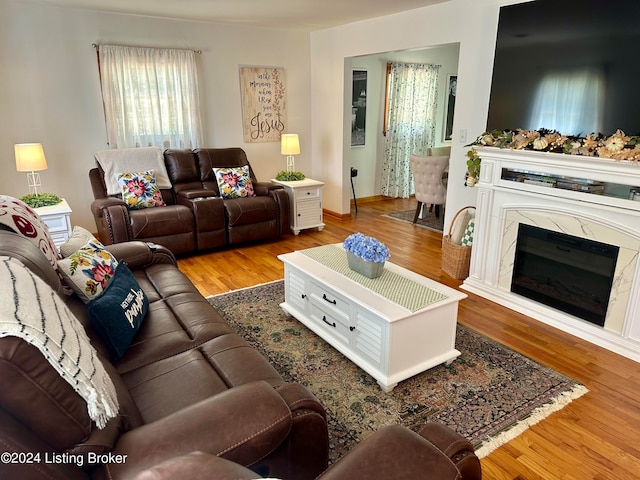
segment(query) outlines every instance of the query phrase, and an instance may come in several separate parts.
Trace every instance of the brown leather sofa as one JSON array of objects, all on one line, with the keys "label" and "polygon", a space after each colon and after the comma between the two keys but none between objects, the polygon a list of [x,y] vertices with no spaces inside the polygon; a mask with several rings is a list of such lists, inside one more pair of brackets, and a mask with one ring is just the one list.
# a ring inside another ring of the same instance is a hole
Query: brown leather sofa
[{"label": "brown leather sofa", "polygon": [[[166,247],[140,242],[126,242],[106,247],[118,259],[127,263],[149,300],[149,311],[126,353],[117,361],[111,361],[104,342],[89,325],[87,306],[75,295],[60,295],[87,333],[115,387],[119,404],[119,414],[99,430],[90,419],[85,400],[64,380],[36,348],[17,336],[0,337],[0,452],[4,452],[0,466],[0,478],[77,480],[180,478],[233,479],[273,477],[285,480],[326,479],[411,479],[415,478],[481,480],[480,463],[468,441],[443,425],[427,424],[416,433],[402,427],[390,427],[375,433],[327,470],[329,441],[325,410],[303,385],[285,382],[265,358],[234,331],[177,268],[175,257]],[[49,285],[52,294],[62,290],[61,282],[49,261],[28,238],[0,228],[0,255],[14,258]],[[4,296],[0,301],[13,302],[13,297]]]},{"label": "brown leather sofa", "polygon": [[[269,182],[259,182],[249,164],[246,154],[241,148],[215,148],[217,149],[170,150],[164,151],[164,160],[172,188],[160,190],[166,206],[136,210],[129,210],[119,196],[108,196],[104,178],[104,172],[99,165],[89,171],[89,176],[94,197],[91,207],[100,240],[106,245],[135,240],[146,241],[164,245],[176,254],[186,253],[259,240],[278,238],[289,231],[289,199],[282,186]],[[221,197],[212,168],[244,166],[248,166],[255,193],[252,197],[226,199]]]},{"label": "brown leather sofa", "polygon": [[[118,258],[126,262],[149,299],[149,311],[126,354],[116,362],[110,362],[106,345],[89,326],[87,308],[76,295],[64,296],[66,303],[85,328],[116,388],[120,408],[119,414],[100,431],[88,416],[86,403],[58,373],[37,349],[20,338],[9,336],[0,339],[0,451],[15,455],[15,463],[0,462],[0,478],[33,479],[130,479],[139,472],[172,458],[198,450],[228,459],[262,474],[291,479],[312,479],[327,467],[328,437],[325,411],[314,396],[301,385],[286,383],[266,359],[235,332],[177,268],[174,255],[165,247],[138,242],[128,242],[107,247]],[[17,258],[58,292],[62,288],[59,279],[46,257],[26,237],[0,229],[0,255]],[[89,460],[103,454],[110,455],[113,462],[91,468]]]}]

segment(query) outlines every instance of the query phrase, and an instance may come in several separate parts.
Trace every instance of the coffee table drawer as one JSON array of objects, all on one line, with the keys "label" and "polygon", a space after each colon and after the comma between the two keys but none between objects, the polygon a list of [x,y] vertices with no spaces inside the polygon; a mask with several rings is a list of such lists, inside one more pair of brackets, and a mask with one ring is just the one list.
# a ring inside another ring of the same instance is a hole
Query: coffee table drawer
[{"label": "coffee table drawer", "polygon": [[343,344],[348,345],[349,341],[349,335],[350,331],[349,326],[349,319],[338,312],[331,311],[323,305],[318,305],[315,299],[312,299],[311,304],[311,319],[324,330]]},{"label": "coffee table drawer", "polygon": [[336,310],[347,316],[350,314],[350,302],[346,300],[343,296],[336,294],[333,290],[314,282],[311,285],[311,295],[319,304]]}]

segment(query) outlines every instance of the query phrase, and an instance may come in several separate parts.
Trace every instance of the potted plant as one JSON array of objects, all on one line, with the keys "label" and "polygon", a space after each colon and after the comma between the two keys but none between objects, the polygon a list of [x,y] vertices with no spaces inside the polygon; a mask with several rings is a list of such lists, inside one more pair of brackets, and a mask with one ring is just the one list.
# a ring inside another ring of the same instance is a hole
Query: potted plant
[{"label": "potted plant", "polygon": [[385,260],[390,259],[390,253],[386,245],[374,238],[358,233],[354,233],[345,239],[343,245],[347,253],[348,264],[351,269],[369,278],[376,278],[383,274]]},{"label": "potted plant", "polygon": [[282,170],[276,175],[275,179],[279,181],[297,181],[304,180],[305,176],[302,172],[296,171],[286,171]]}]

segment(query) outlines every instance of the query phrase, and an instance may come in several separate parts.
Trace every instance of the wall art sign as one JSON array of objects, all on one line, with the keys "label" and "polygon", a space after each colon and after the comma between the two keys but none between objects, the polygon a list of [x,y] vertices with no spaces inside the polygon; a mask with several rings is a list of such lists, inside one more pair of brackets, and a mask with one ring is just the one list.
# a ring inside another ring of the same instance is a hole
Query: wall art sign
[{"label": "wall art sign", "polygon": [[285,69],[276,67],[240,67],[240,81],[242,109],[243,134],[245,143],[272,142],[279,142],[281,133],[285,132],[287,126]]}]

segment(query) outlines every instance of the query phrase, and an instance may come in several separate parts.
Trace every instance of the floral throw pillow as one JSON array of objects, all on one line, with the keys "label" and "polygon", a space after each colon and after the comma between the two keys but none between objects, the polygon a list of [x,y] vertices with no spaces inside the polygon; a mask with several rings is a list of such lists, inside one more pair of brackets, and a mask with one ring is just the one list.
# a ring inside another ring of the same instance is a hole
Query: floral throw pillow
[{"label": "floral throw pillow", "polygon": [[156,181],[155,175],[153,170],[131,173],[116,173],[116,178],[121,190],[123,200],[129,209],[139,209],[162,206],[165,206],[159,187]]},{"label": "floral throw pillow", "polygon": [[226,198],[234,198],[255,196],[253,185],[251,180],[248,165],[242,167],[212,168],[219,188],[221,197]]},{"label": "floral throw pillow", "polygon": [[95,240],[91,240],[78,250],[64,259],[58,261],[58,265],[66,282],[82,300],[86,303],[96,297],[100,296],[110,283],[114,275],[118,263],[111,253],[107,251],[99,241]]}]

